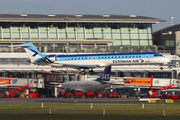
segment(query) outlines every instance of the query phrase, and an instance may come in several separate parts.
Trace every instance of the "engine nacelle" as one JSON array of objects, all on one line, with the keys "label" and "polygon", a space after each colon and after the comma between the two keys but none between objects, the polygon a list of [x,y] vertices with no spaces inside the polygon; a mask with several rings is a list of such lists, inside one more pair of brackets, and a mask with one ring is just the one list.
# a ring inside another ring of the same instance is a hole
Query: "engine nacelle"
[{"label": "engine nacelle", "polygon": [[31,63],[31,59],[28,59],[27,62],[30,63]]},{"label": "engine nacelle", "polygon": [[[55,56],[56,57],[48,58],[48,59],[53,62],[57,61],[57,57]],[[46,61],[48,61],[47,59]]]}]

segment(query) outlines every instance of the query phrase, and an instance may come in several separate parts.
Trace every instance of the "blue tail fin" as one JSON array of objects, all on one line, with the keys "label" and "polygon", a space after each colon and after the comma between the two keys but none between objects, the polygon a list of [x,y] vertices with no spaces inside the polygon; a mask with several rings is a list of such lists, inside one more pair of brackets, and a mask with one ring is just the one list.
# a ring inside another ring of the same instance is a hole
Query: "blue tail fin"
[{"label": "blue tail fin", "polygon": [[110,81],[111,71],[111,66],[109,66],[105,68],[103,73],[102,73],[101,77],[96,79],[96,81]]},{"label": "blue tail fin", "polygon": [[29,59],[30,57],[31,63],[37,62],[41,62],[42,60],[42,58],[46,58],[47,55],[46,54],[42,54],[36,49],[32,43],[24,43],[20,45],[14,45],[9,47],[24,47],[25,50],[28,55]]},{"label": "blue tail fin", "polygon": [[25,43],[20,45],[26,47],[24,48],[26,52],[31,60],[31,62],[36,62],[43,58],[44,57],[48,56],[46,54],[42,54],[36,49],[32,43]]}]

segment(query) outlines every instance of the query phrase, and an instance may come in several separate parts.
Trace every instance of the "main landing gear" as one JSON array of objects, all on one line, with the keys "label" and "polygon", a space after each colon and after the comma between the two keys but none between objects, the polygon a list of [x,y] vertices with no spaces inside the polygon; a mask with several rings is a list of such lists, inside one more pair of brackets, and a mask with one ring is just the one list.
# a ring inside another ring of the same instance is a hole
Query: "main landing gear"
[{"label": "main landing gear", "polygon": [[[86,70],[84,68],[81,72],[82,75],[86,75]],[[90,75],[94,74],[94,72],[92,68],[90,71],[89,69],[89,73]]]},{"label": "main landing gear", "polygon": [[163,67],[160,67],[161,70],[163,70]]},{"label": "main landing gear", "polygon": [[163,70],[162,64],[160,64],[160,69]]}]

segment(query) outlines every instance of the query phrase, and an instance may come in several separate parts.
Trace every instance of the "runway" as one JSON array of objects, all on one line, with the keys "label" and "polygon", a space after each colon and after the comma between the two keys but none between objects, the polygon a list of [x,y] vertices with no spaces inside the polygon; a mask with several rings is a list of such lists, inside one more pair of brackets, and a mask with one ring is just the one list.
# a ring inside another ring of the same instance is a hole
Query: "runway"
[{"label": "runway", "polygon": [[81,101],[89,102],[91,101],[102,102],[100,101],[105,102],[111,102],[126,101],[139,101],[139,99],[137,98],[0,98],[0,104],[39,104],[43,103],[50,104],[63,104],[67,102],[68,104],[68,102]]}]

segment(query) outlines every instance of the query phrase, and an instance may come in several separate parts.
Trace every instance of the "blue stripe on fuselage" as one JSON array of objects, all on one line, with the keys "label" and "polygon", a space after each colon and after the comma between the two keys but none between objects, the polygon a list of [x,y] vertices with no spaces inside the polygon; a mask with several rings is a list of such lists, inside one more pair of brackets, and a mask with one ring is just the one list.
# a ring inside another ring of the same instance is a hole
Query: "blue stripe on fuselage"
[{"label": "blue stripe on fuselage", "polygon": [[[149,59],[150,58],[155,58],[153,55],[155,54],[159,54],[160,53],[152,52],[143,52],[141,53],[112,53],[96,54],[83,54],[67,55],[57,55],[58,59],[58,61],[69,61],[84,60],[97,60],[112,59],[133,59],[146,58],[147,55]],[[55,57],[55,54],[51,55],[46,56],[49,58],[54,57]],[[163,56],[156,56],[156,58],[163,58],[165,57]]]},{"label": "blue stripe on fuselage", "polygon": [[[158,54],[160,53],[152,52],[142,52],[138,53],[104,53],[100,54],[102,53],[98,54],[100,53],[94,54],[82,54],[68,55],[57,55],[57,57],[80,57],[93,56],[107,56],[114,55],[112,56],[117,55],[137,55],[150,54]],[[48,57],[55,57],[55,54],[51,55],[48,55]]]}]

